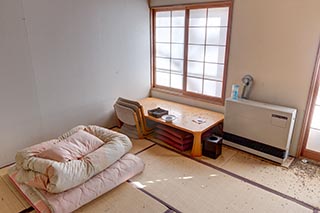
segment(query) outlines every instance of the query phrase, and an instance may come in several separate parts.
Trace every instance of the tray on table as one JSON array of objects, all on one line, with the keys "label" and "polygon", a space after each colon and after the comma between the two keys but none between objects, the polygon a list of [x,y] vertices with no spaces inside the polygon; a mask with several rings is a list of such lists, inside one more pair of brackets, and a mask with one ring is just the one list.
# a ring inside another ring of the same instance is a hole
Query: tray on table
[{"label": "tray on table", "polygon": [[159,107],[154,109],[148,110],[148,114],[154,117],[159,118],[164,115],[167,115],[168,114],[168,110],[165,110]]}]

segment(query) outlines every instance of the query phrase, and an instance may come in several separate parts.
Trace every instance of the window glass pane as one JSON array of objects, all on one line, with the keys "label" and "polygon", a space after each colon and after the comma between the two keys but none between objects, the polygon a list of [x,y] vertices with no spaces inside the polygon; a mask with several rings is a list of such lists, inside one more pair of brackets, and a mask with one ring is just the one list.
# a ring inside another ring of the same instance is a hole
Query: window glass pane
[{"label": "window glass pane", "polygon": [[224,65],[208,63],[205,63],[205,78],[208,78],[214,80],[220,80],[222,81],[223,79]]},{"label": "window glass pane", "polygon": [[171,44],[171,46],[172,50],[171,48],[172,53],[171,57],[173,58],[182,59],[184,58],[184,45],[182,44]]},{"label": "window glass pane", "polygon": [[227,7],[223,7],[219,8],[209,8],[208,11],[208,26],[228,26],[228,16],[229,8]]},{"label": "window glass pane", "polygon": [[157,70],[156,73],[156,84],[162,86],[167,86],[168,88],[170,81],[170,73],[164,72]]},{"label": "window glass pane", "polygon": [[164,12],[156,12],[156,27],[163,26],[170,26],[170,18],[171,14],[170,16],[170,11],[166,11]]},{"label": "window glass pane", "polygon": [[170,70],[170,59],[158,58],[156,58],[156,69],[163,69]]},{"label": "window glass pane", "polygon": [[207,46],[206,48],[206,52],[205,61],[208,62],[220,63],[224,63],[225,55],[225,47],[211,46]]},{"label": "window glass pane", "polygon": [[201,62],[192,62],[188,61],[188,76],[198,77],[202,78],[203,76],[203,63]]},{"label": "window glass pane", "polygon": [[172,42],[180,43],[184,43],[184,28],[172,28]]},{"label": "window glass pane", "polygon": [[320,106],[315,106],[312,118],[311,127],[313,128],[320,129]]},{"label": "window glass pane", "polygon": [[184,27],[185,21],[185,11],[183,10],[181,11],[172,11],[172,26],[177,26]]},{"label": "window glass pane", "polygon": [[207,28],[207,44],[216,45],[226,45],[226,42],[227,28],[213,27],[209,28]]},{"label": "window glass pane", "polygon": [[190,10],[190,13],[189,26],[206,26],[206,17],[207,9],[192,9],[194,10]]},{"label": "window glass pane", "polygon": [[156,42],[170,42],[170,28],[156,28]]},{"label": "window glass pane", "polygon": [[205,95],[217,97],[221,97],[222,95],[222,84],[221,82],[206,80],[204,80],[204,89],[203,94]]},{"label": "window glass pane", "polygon": [[191,92],[198,93],[202,94],[202,79],[195,78],[189,77],[187,77],[187,91]]},{"label": "window glass pane", "polygon": [[204,44],[205,42],[205,27],[202,27],[198,28],[189,28],[189,44]]},{"label": "window glass pane", "polygon": [[157,58],[159,56],[166,57],[170,57],[170,44],[166,44],[156,43],[156,54]]},{"label": "window glass pane", "polygon": [[183,72],[183,60],[178,60],[172,59],[171,62],[171,69],[172,71],[176,71],[176,73],[178,73],[182,74]]},{"label": "window glass pane", "polygon": [[204,61],[204,46],[200,45],[189,45],[188,54],[188,58],[189,60]]},{"label": "window glass pane", "polygon": [[183,76],[181,75],[171,74],[171,87],[174,88],[178,89],[182,89],[183,81]]},{"label": "window glass pane", "polygon": [[310,132],[309,133],[307,145],[306,147],[307,149],[315,151],[320,152],[320,144],[319,140],[320,136],[320,130],[318,130],[310,128]]},{"label": "window glass pane", "polygon": [[[223,7],[203,8],[199,5],[198,9],[189,9],[188,34],[187,42],[185,45],[185,28],[186,10],[180,9],[169,11],[171,8],[168,7],[168,11],[155,11],[154,41],[155,59],[154,69],[155,81],[155,85],[159,86],[163,86],[176,89],[183,90],[184,86],[186,91],[199,94],[221,98],[222,94],[222,87],[224,78],[225,56],[227,45],[228,22],[229,8],[225,6]],[[187,50],[187,58],[184,58],[184,51]],[[320,97],[318,102],[320,104]]]}]

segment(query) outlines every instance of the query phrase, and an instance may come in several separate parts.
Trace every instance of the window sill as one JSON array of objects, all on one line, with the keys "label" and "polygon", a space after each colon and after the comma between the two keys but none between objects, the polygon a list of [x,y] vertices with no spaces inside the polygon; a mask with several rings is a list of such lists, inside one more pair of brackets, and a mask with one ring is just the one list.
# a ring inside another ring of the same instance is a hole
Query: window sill
[{"label": "window sill", "polygon": [[210,104],[220,106],[224,106],[224,99],[218,100],[215,98],[210,98],[202,97],[204,98],[194,95],[188,95],[178,91],[174,91],[160,88],[151,88],[151,94],[154,92],[162,93],[163,94],[167,94],[173,96],[179,97],[185,99],[185,100],[194,101],[204,102]]}]

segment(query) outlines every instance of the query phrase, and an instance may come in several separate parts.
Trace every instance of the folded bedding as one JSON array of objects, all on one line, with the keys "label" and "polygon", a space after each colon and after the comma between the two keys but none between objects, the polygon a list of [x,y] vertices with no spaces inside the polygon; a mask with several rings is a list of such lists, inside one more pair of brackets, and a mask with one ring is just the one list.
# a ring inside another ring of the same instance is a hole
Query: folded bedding
[{"label": "folded bedding", "polygon": [[59,193],[67,190],[82,184],[97,174],[109,167],[127,153],[131,149],[132,145],[130,139],[124,135],[108,129],[91,125],[93,126],[77,126],[56,139],[44,142],[27,148],[17,153],[16,158],[16,164],[17,172],[15,176],[16,181],[52,193]]},{"label": "folded bedding", "polygon": [[20,170],[15,166],[9,170],[9,177],[18,188],[37,211],[45,213],[54,212],[61,213],[68,212],[72,212],[101,195],[109,191],[125,181],[143,171],[144,167],[143,161],[138,157],[132,154],[126,154],[109,167],[104,170],[78,186],[60,193],[50,193],[44,190],[29,186],[21,183],[16,180]]}]

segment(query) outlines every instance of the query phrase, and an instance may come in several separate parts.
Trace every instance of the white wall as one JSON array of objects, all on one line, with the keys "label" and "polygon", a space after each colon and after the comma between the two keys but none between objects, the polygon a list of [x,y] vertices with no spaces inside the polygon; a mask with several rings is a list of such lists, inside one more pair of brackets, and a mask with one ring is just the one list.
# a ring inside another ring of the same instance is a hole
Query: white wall
[{"label": "white wall", "polygon": [[0,119],[1,132],[0,167],[13,161],[15,152],[19,149],[57,136],[72,127],[79,124],[95,124],[110,127],[115,124],[112,105],[118,96],[136,99],[144,97],[148,95],[150,84],[150,67],[149,14],[148,5],[146,0],[44,0],[0,0],[0,92],[1,104]]},{"label": "white wall", "polygon": [[0,107],[0,133],[1,137],[0,142],[0,166],[13,161],[13,153],[18,149],[26,146],[31,143],[40,139],[41,135],[37,134],[42,131],[41,122],[40,107],[37,96],[37,87],[35,83],[35,77],[33,71],[27,38],[23,21],[23,11],[21,6],[21,2],[13,0],[1,0],[0,3],[0,98],[1,102]]},{"label": "white wall", "polygon": [[[298,112],[290,154],[295,155],[298,142],[307,99],[309,87],[315,62],[317,48],[320,37],[320,15],[319,11],[320,5],[320,0],[310,0],[306,1],[296,0],[234,0],[234,7],[231,40],[231,44],[227,82],[227,97],[231,92],[231,85],[235,83],[241,84],[241,78],[246,74],[251,74],[255,80],[250,99],[297,108]],[[222,107],[204,103],[204,107],[219,111],[223,111]],[[161,5],[162,2],[167,5],[169,1],[151,0],[151,5]],[[173,99],[173,97],[153,91],[153,95],[160,96],[164,98]],[[180,0],[180,2],[205,2],[194,0]],[[171,1],[171,5],[177,1]],[[182,100],[185,102],[191,102],[187,100]]]}]

